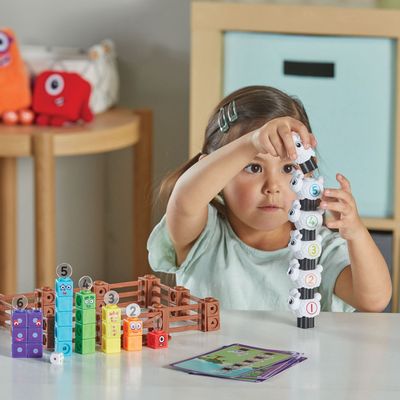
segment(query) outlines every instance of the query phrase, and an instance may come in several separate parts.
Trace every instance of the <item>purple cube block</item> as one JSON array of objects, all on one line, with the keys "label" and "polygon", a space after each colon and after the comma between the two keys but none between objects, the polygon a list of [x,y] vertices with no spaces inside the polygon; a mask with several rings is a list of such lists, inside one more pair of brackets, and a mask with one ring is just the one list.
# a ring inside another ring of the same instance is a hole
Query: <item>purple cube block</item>
[{"label": "purple cube block", "polygon": [[12,357],[15,358],[26,358],[27,356],[27,343],[12,343]]},{"label": "purple cube block", "polygon": [[11,321],[12,327],[27,327],[27,311],[25,310],[15,310],[12,312]]},{"label": "purple cube block", "polygon": [[41,327],[37,328],[28,328],[28,335],[27,333],[28,340],[26,341],[31,342],[42,342],[43,335],[43,331]]},{"label": "purple cube block", "polygon": [[27,357],[30,358],[41,358],[42,356],[43,351],[43,347],[42,343],[27,343]]},{"label": "purple cube block", "polygon": [[17,328],[13,327],[12,332],[12,341],[16,343],[23,342],[27,342],[28,330],[27,328]]},{"label": "purple cube block", "polygon": [[42,327],[43,325],[43,318],[42,311],[40,310],[28,310],[27,317],[27,326],[30,328]]}]

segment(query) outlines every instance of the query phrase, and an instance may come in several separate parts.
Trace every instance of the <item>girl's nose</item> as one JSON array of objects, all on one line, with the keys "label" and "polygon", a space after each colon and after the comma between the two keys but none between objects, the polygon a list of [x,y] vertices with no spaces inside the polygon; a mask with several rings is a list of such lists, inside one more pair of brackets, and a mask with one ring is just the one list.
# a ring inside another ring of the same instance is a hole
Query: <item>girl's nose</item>
[{"label": "girl's nose", "polygon": [[263,186],[263,188],[262,190],[264,194],[275,194],[280,193],[280,188],[277,181],[276,180],[272,180],[268,179],[270,180],[266,180]]}]

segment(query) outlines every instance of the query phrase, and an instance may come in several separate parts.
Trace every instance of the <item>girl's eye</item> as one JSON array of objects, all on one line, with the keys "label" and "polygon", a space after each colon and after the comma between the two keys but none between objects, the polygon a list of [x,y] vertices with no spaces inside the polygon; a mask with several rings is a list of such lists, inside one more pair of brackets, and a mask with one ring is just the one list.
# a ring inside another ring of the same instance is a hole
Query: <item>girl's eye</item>
[{"label": "girl's eye", "polygon": [[293,164],[286,164],[285,166],[284,164],[282,171],[283,169],[283,172],[287,174],[291,174],[295,169],[297,169],[295,165]]},{"label": "girl's eye", "polygon": [[258,164],[249,164],[249,165],[244,168],[244,169],[246,172],[254,174],[262,172],[262,167]]}]

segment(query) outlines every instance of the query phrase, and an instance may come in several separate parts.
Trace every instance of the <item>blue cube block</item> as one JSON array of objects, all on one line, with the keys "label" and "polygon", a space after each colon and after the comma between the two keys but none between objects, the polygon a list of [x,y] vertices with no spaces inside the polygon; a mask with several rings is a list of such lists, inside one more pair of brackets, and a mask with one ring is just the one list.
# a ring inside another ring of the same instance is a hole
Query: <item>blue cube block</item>
[{"label": "blue cube block", "polygon": [[63,356],[70,356],[72,353],[72,341],[70,342],[66,342],[58,341],[56,338],[55,343],[55,352],[61,352],[65,355]]},{"label": "blue cube block", "polygon": [[56,296],[56,303],[55,301],[56,309],[56,313],[59,311],[68,311],[72,312],[73,306],[73,298],[71,297],[60,297]]},{"label": "blue cube block", "polygon": [[56,279],[55,283],[55,287],[56,295],[60,297],[73,297],[73,283],[72,279],[68,277],[66,278],[61,278],[61,277]]},{"label": "blue cube block", "polygon": [[67,342],[72,341],[72,326],[66,327],[58,326],[56,323],[54,334],[58,341],[63,342]]},{"label": "blue cube block", "polygon": [[58,309],[55,315],[55,323],[59,326],[72,326],[72,322],[73,318],[72,315],[72,311],[58,311]]}]

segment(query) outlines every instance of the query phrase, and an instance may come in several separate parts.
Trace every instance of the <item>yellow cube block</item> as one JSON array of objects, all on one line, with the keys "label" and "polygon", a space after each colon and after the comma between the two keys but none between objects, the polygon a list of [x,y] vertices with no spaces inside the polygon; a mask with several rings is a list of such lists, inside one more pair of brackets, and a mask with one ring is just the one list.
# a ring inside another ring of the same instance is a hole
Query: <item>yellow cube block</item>
[{"label": "yellow cube block", "polygon": [[105,337],[109,338],[109,337],[113,338],[122,336],[121,335],[121,324],[117,322],[118,323],[110,323],[102,322],[102,336]]},{"label": "yellow cube block", "polygon": [[120,337],[116,338],[109,338],[102,336],[102,343],[101,348],[103,352],[108,354],[121,352],[121,341]]},{"label": "yellow cube block", "polygon": [[117,322],[121,323],[121,310],[117,305],[113,304],[109,304],[102,307],[102,320],[103,322],[112,323],[117,323]]}]

